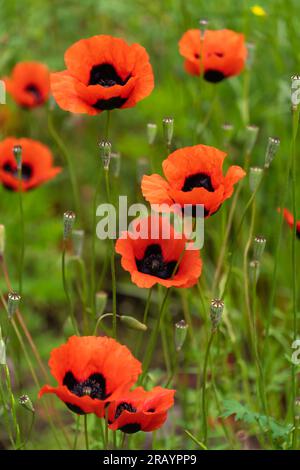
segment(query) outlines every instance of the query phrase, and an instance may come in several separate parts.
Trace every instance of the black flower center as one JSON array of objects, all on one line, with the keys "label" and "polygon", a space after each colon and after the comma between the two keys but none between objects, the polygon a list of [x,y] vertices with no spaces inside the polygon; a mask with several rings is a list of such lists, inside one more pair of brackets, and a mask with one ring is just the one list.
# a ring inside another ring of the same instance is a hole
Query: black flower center
[{"label": "black flower center", "polygon": [[106,399],[109,395],[107,395],[106,390],[106,382],[102,374],[96,373],[91,375],[85,380],[81,382],[77,381],[71,371],[70,371],[65,374],[63,381],[63,385],[67,386],[71,393],[72,393],[79,397],[89,396],[93,399],[97,399],[102,400]]},{"label": "black flower center", "polygon": [[35,84],[30,84],[26,86],[25,91],[34,97],[35,101],[37,102],[41,102],[42,100],[42,96],[39,89],[38,88]]},{"label": "black flower center", "polygon": [[115,418],[115,420],[119,418],[123,411],[125,411],[125,410],[129,412],[134,413],[137,411],[132,405],[126,402],[121,402],[116,409],[114,420]]},{"label": "black flower center", "polygon": [[90,75],[89,85],[100,85],[104,87],[111,87],[115,85],[120,85],[122,86],[126,84],[130,77],[129,76],[123,81],[116,71],[114,66],[108,63],[104,63],[102,64],[93,66],[91,70]]},{"label": "black flower center", "polygon": [[210,192],[214,192],[214,189],[212,185],[210,176],[204,173],[198,173],[187,177],[181,190],[184,192],[188,192],[193,190],[195,188],[203,188]]},{"label": "black flower center", "polygon": [[136,263],[138,271],[140,272],[158,277],[162,279],[168,279],[172,276],[177,263],[176,261],[165,262],[162,254],[162,250],[159,244],[152,244],[147,247],[145,251],[144,256],[141,260],[136,259]]},{"label": "black flower center", "polygon": [[296,229],[296,234],[297,238],[299,238],[300,240],[300,228],[298,229]]},{"label": "black flower center", "polygon": [[[22,164],[22,180],[26,182],[27,181],[28,181],[32,178],[33,172],[32,166],[28,164],[24,163],[26,164]],[[3,171],[9,173],[16,178],[18,178],[18,171],[16,167],[11,165],[11,164],[12,163],[8,162],[3,165]]]},{"label": "black flower center", "polygon": [[221,81],[225,78],[225,76],[222,72],[218,70],[209,69],[205,71],[204,75],[204,79],[209,82],[213,83],[217,83]]}]

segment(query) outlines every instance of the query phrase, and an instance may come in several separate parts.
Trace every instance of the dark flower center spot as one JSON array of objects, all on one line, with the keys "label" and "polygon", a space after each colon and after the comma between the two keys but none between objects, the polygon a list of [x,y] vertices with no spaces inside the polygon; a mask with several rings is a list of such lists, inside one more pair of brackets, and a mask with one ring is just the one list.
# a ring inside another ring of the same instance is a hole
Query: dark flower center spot
[{"label": "dark flower center spot", "polygon": [[127,98],[124,98],[116,96],[118,97],[114,97],[107,99],[101,99],[92,105],[93,107],[94,108],[102,111],[107,110],[112,110],[118,108],[120,108],[127,100]]},{"label": "dark flower center spot", "polygon": [[42,101],[42,96],[40,92],[40,91],[37,86],[33,84],[30,84],[26,86],[25,91],[34,97],[35,101],[38,103]]},{"label": "dark flower center spot", "polygon": [[195,188],[203,188],[210,192],[214,192],[214,189],[212,185],[210,176],[204,173],[198,173],[187,177],[181,190],[184,192],[188,192],[193,190]]},{"label": "dark flower center spot", "polygon": [[165,262],[163,258],[161,246],[157,244],[152,244],[147,247],[145,251],[144,256],[141,260],[136,259],[136,263],[138,271],[140,272],[158,277],[162,279],[168,279],[172,276],[177,263],[176,261]]},{"label": "dark flower center spot", "polygon": [[300,229],[296,229],[296,234],[297,238],[299,238],[300,240]]},{"label": "dark flower center spot", "polygon": [[96,373],[91,375],[85,380],[81,382],[77,381],[71,371],[70,371],[65,374],[63,381],[63,385],[67,386],[71,393],[72,393],[79,397],[89,396],[93,399],[103,400],[110,396],[106,394],[106,382],[102,374]]},{"label": "dark flower center spot", "polygon": [[128,434],[132,434],[137,432],[141,430],[141,425],[138,423],[129,423],[120,428],[121,431]]},{"label": "dark flower center spot", "polygon": [[130,75],[123,81],[116,71],[113,65],[106,63],[101,64],[93,66],[91,70],[90,75],[89,85],[100,85],[104,87],[111,87],[115,85],[120,85],[122,86],[126,84],[130,77]]},{"label": "dark flower center spot", "polygon": [[126,402],[121,402],[116,409],[114,420],[115,418],[115,420],[119,418],[119,417],[122,413],[122,412],[126,410],[127,411],[131,413],[135,413],[137,410],[130,404]]},{"label": "dark flower center spot", "polygon": [[[27,164],[22,164],[22,180],[26,182],[27,181],[29,181],[32,177],[33,172],[32,167],[31,165]],[[12,163],[8,162],[3,165],[3,171],[9,173],[16,178],[18,178],[18,171],[16,167],[11,165],[11,164]]]},{"label": "dark flower center spot", "polygon": [[225,78],[225,76],[221,71],[209,69],[205,71],[204,75],[204,79],[209,82],[213,83],[217,83],[221,81]]}]

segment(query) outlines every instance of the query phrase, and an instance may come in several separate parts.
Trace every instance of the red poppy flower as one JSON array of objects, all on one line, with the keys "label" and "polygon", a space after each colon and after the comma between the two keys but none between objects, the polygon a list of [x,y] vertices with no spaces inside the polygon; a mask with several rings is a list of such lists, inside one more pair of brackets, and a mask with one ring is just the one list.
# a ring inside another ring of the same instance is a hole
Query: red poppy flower
[{"label": "red poppy flower", "polygon": [[196,146],[179,149],[169,155],[162,165],[166,180],[156,173],[150,176],[145,175],[142,180],[141,186],[143,194],[146,200],[153,204],[165,204],[169,205],[178,204],[182,206],[189,204],[194,205],[199,204],[204,204],[204,212],[205,216],[209,216],[216,212],[224,201],[232,196],[235,183],[245,176],[245,171],[238,166],[231,166],[228,170],[226,176],[223,176],[222,169],[223,161],[226,156],[225,153],[213,147],[202,145],[196,145]]},{"label": "red poppy flower", "polygon": [[[291,229],[294,229],[294,218],[292,214],[288,209],[284,208],[283,211],[283,216],[287,223]],[[300,220],[296,222],[296,235],[299,239],[300,238]],[[281,209],[278,209],[278,212],[281,212]]]},{"label": "red poppy flower", "polygon": [[65,53],[65,62],[67,70],[60,72],[51,75],[51,86],[52,92],[58,104],[62,109],[76,113],[86,113],[92,115],[98,114],[105,110],[111,110],[117,108],[131,108],[139,101],[146,97],[152,92],[154,85],[153,73],[146,50],[138,44],[128,45],[124,40],[104,35],[100,35],[81,40],[72,45]]},{"label": "red poppy flower", "polygon": [[113,430],[120,430],[126,433],[131,434],[140,431],[148,432],[157,430],[163,425],[167,418],[167,410],[173,406],[175,390],[168,390],[158,386],[153,388],[151,391],[146,391],[141,387],[136,388],[133,392],[129,392],[110,404],[108,411],[108,417],[109,427]]},{"label": "red poppy flower", "polygon": [[18,139],[14,137],[9,137],[0,142],[0,180],[6,188],[16,191],[20,190],[20,182],[18,177],[17,164],[13,152],[14,146],[21,146],[22,150],[22,179],[21,186],[23,192],[36,187],[56,176],[61,171],[61,167],[53,167],[53,157],[51,152],[48,147],[37,141],[25,138]]},{"label": "red poppy flower", "polygon": [[[201,273],[202,267],[202,263],[199,250],[185,250],[186,239],[183,234],[181,238],[176,238],[177,235],[172,227],[165,218],[157,217],[149,217],[138,220],[131,232],[125,232],[116,244],[116,252],[120,254],[122,267],[131,274],[131,279],[138,287],[145,288],[149,288],[158,283],[168,288],[173,286],[178,287],[191,287],[196,283]],[[179,266],[176,265],[180,259]]]},{"label": "red poppy flower", "polygon": [[100,417],[104,416],[105,405],[112,400],[117,399],[119,393],[123,393],[135,383],[141,371],[141,363],[133,357],[130,351],[112,338],[89,336],[82,337],[72,336],[64,345],[52,350],[49,362],[51,373],[59,383],[57,387],[46,385],[39,391],[39,397],[46,393],[56,394],[71,410],[78,414],[95,413]]},{"label": "red poppy flower", "polygon": [[7,91],[8,91],[19,105],[25,108],[33,108],[44,104],[48,99],[50,88],[50,75],[47,66],[38,62],[20,62],[13,69],[11,77],[4,78]]},{"label": "red poppy flower", "polygon": [[217,83],[225,78],[239,74],[243,70],[247,55],[247,51],[244,40],[244,35],[227,29],[214,31],[210,30],[205,31],[203,39],[202,40],[200,30],[196,29],[191,29],[184,33],[179,42],[179,52],[185,59],[184,66],[187,72],[193,75],[200,75],[204,69],[204,79],[210,82]]}]

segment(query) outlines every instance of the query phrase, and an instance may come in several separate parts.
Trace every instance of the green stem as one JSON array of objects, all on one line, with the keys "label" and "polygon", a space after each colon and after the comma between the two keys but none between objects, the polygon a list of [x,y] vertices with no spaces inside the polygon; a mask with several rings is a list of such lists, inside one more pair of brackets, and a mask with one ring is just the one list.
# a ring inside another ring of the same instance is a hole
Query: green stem
[{"label": "green stem", "polygon": [[[153,290],[153,287],[152,287],[148,290],[148,294],[145,306],[143,317],[143,324],[147,325],[149,309],[151,304],[151,298]],[[138,356],[140,349],[143,336],[142,332],[141,332],[138,339],[137,344],[135,351],[135,356]]]},{"label": "green stem", "polygon": [[87,424],[88,424],[87,418],[88,416],[86,413],[84,416],[84,426],[85,440],[86,450],[89,450],[89,445],[88,432],[88,428]]},{"label": "green stem", "polygon": [[[117,336],[117,299],[116,295],[117,295],[116,283],[115,260],[115,249],[113,240],[110,240],[111,245],[110,262],[111,268],[112,286],[112,290],[113,312],[113,336],[116,340]],[[105,169],[104,171],[105,175],[105,181],[106,191],[108,203],[111,203],[110,193],[109,176],[109,171]]]},{"label": "green stem", "polygon": [[202,411],[203,433],[203,442],[206,447],[207,444],[208,427],[207,424],[207,411],[206,394],[207,372],[209,356],[214,337],[216,331],[212,330],[207,344],[204,362],[203,373],[202,395]]},{"label": "green stem", "polygon": [[78,437],[79,433],[80,421],[80,415],[77,415],[76,418],[76,426],[74,439],[73,448],[72,450],[76,450],[77,448]]},{"label": "green stem", "polygon": [[20,256],[19,269],[19,294],[22,295],[23,283],[24,258],[25,254],[25,227],[24,216],[23,201],[22,178],[22,167],[21,164],[18,170],[19,186],[18,196],[19,198],[20,226],[21,244]]},{"label": "green stem", "polygon": [[66,259],[65,261],[66,253],[66,243],[64,240],[63,244],[62,259],[62,278],[64,291],[69,305],[69,311],[70,317],[74,330],[77,335],[79,335],[79,333],[76,321],[74,314],[74,311],[72,299],[69,290],[66,274]]},{"label": "green stem", "polygon": [[[297,269],[296,246],[296,227],[297,215],[296,211],[297,207],[296,202],[296,187],[297,183],[296,178],[296,140],[298,131],[299,117],[299,105],[293,112],[293,120],[292,137],[291,154],[292,164],[291,162],[292,172],[292,210],[294,219],[292,237],[292,302],[293,308],[292,312],[293,316],[293,340],[295,341],[297,338],[298,325],[297,318]],[[297,380],[296,365],[292,363],[292,412],[294,429],[292,436],[292,448],[297,450],[297,428],[298,424],[297,419],[297,407],[296,403],[297,389]]]}]

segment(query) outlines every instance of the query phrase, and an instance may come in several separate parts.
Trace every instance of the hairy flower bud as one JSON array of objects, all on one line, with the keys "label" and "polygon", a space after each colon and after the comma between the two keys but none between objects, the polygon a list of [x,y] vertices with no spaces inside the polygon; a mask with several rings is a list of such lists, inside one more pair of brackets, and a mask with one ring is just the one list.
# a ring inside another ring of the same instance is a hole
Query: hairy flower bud
[{"label": "hairy flower bud", "polygon": [[132,329],[141,331],[145,331],[147,330],[147,326],[139,321],[135,318],[131,316],[123,315],[121,316],[120,317],[120,321],[123,323],[128,327]]}]

